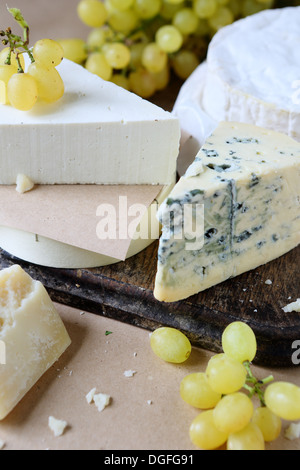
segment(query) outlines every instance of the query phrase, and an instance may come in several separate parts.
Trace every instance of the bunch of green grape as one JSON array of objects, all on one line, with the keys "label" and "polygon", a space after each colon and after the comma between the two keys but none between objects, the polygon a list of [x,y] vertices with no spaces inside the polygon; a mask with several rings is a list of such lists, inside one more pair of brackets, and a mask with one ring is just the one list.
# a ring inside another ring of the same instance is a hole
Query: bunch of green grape
[{"label": "bunch of green grape", "polygon": [[78,38],[61,40],[65,53],[65,57],[85,65],[88,70],[106,80],[111,81],[145,98],[149,98],[157,91],[165,89],[170,82],[173,73],[181,80],[186,80],[206,56],[208,44],[215,33],[221,28],[232,23],[239,18],[247,16],[273,6],[275,0],[112,0],[81,0],[77,7],[78,15],[84,24],[90,27],[91,31],[86,41]]},{"label": "bunch of green grape", "polygon": [[[38,99],[44,100],[49,103],[53,103],[62,97],[64,93],[64,83],[56,67],[60,64],[63,59],[64,52],[62,46],[52,39],[43,39],[36,42],[32,49],[29,48],[29,27],[20,10],[15,8],[8,8],[8,10],[23,30],[23,39],[19,36],[12,33],[11,28],[0,31],[0,36],[5,47],[0,53],[0,104],[9,104],[18,110],[27,111],[33,108]],[[31,63],[25,71],[26,66],[24,54],[28,54]]]},{"label": "bunch of green grape", "polygon": [[[275,382],[272,375],[263,380],[257,380],[253,375],[250,366],[256,355],[257,349],[256,337],[252,329],[246,324],[242,322],[233,322],[225,329],[222,338],[222,344],[223,352],[211,357],[204,372],[193,373],[184,377],[180,384],[180,396],[185,402],[201,411],[191,423],[189,431],[190,439],[195,446],[203,450],[214,450],[226,446],[227,450],[265,450],[265,444],[274,441],[279,437],[282,427],[282,420],[292,421],[300,419],[300,387],[288,382]],[[192,350],[190,342],[186,336],[178,330],[166,327],[162,327],[154,331],[151,335],[150,343],[153,351],[156,355],[167,362],[184,363],[190,355]],[[254,397],[259,397],[259,406],[255,405]]]}]

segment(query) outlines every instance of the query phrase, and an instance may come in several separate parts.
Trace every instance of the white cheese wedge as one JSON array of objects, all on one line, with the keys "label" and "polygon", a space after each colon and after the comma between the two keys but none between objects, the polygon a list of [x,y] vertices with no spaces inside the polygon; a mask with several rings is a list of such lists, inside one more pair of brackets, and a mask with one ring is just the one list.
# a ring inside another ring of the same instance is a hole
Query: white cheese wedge
[{"label": "white cheese wedge", "polygon": [[[282,134],[245,124],[224,122],[220,124],[201,149],[193,165],[199,170],[198,175],[190,169],[180,180],[161,207],[158,215],[164,229],[159,243],[158,264],[154,295],[160,301],[172,302],[183,299],[277,258],[296,247],[300,242],[300,144],[287,136]],[[187,227],[184,211],[187,206],[190,207],[191,221],[194,228],[194,240],[188,223]],[[204,207],[204,224],[200,222]]]},{"label": "white cheese wedge", "polygon": [[176,175],[176,163],[179,151],[180,129],[179,121],[171,114],[112,83],[104,81],[81,66],[65,59],[57,68],[65,82],[65,94],[59,101],[51,105],[38,102],[30,112],[19,111],[8,105],[0,105],[0,185],[14,185],[18,173],[24,174],[37,184],[170,184]]},{"label": "white cheese wedge", "polygon": [[0,366],[0,420],[4,419],[39,379],[58,359],[71,343],[68,333],[46,290],[40,282],[34,280],[17,265],[0,271],[0,341],[4,342],[6,347],[6,363]]},{"label": "white cheese wedge", "polygon": [[220,30],[213,39],[208,50],[206,76],[202,96],[202,108],[209,116],[218,122],[223,121],[235,121],[253,124],[284,133],[300,141],[300,78],[299,74],[300,62],[300,48],[296,46],[300,41],[300,7],[289,7],[281,9],[269,10],[250,16]]}]

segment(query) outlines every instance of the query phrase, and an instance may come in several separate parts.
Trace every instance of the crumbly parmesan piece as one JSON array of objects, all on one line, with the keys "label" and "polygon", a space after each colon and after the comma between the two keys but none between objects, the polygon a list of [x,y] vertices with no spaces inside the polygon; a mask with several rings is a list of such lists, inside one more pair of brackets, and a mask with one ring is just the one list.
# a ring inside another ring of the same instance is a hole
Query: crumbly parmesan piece
[{"label": "crumbly parmesan piece", "polygon": [[52,432],[53,432],[55,437],[59,437],[62,436],[65,431],[65,430],[68,425],[69,424],[65,421],[57,419],[52,416],[50,416],[48,420],[48,425]]},{"label": "crumbly parmesan piece", "polygon": [[300,439],[300,422],[298,423],[293,423],[286,429],[285,433],[285,437],[290,440]]},{"label": "crumbly parmesan piece", "polygon": [[16,191],[21,194],[25,193],[33,189],[34,187],[34,182],[27,176],[23,174],[19,174],[17,175],[16,184]]},{"label": "crumbly parmesan piece", "polygon": [[286,313],[296,312],[300,312],[300,298],[295,301],[296,302],[291,303],[282,309]]}]

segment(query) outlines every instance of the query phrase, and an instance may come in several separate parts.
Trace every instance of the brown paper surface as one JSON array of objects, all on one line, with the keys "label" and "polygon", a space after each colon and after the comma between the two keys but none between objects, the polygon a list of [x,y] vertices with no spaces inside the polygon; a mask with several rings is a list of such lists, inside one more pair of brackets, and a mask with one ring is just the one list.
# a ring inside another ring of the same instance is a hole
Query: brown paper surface
[{"label": "brown paper surface", "polygon": [[[64,185],[58,186],[43,185],[35,187],[32,191],[20,195],[13,186],[0,186],[0,199],[1,203],[0,218],[0,225],[22,230],[42,236],[77,247],[121,260],[125,260],[131,240],[130,236],[132,229],[137,227],[142,217],[161,190],[163,186],[105,186],[83,185]],[[130,215],[128,213],[128,209],[137,203],[142,210]],[[101,223],[101,230],[97,232],[98,223]]]},{"label": "brown paper surface", "polygon": [[[189,426],[200,411],[186,404],[180,397],[179,389],[181,380],[190,373],[204,371],[212,353],[194,347],[188,360],[183,364],[177,365],[165,363],[154,355],[150,347],[148,331],[107,318],[87,313],[82,315],[80,310],[57,305],[57,309],[63,320],[72,341],[71,345],[54,366],[49,369],[4,421],[0,422],[0,437],[6,444],[5,450],[104,450],[106,455],[111,455],[114,450],[188,450],[195,451],[199,450],[189,440]],[[264,378],[273,373],[276,380],[288,380],[300,386],[299,368],[270,370],[253,366],[253,371],[257,377]],[[94,404],[87,404],[85,396],[93,387],[100,393],[111,395],[111,404],[100,413]],[[290,441],[283,436],[288,423],[284,422],[280,439],[266,446],[267,450],[300,450],[300,440]],[[48,427],[48,416],[67,421],[68,427],[62,436],[56,438]],[[132,370],[136,372],[133,377],[128,378],[124,376],[124,371]],[[99,458],[99,464],[103,462],[101,452]],[[112,333],[106,337],[107,331]]]}]

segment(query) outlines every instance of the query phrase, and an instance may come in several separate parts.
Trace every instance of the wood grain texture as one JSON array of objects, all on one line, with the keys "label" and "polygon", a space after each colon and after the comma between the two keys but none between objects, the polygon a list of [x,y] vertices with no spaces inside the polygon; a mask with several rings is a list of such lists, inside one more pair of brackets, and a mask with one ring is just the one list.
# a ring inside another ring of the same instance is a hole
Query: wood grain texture
[{"label": "wood grain texture", "polygon": [[[299,297],[299,273],[300,247],[273,262],[216,286],[190,298],[176,303],[160,303],[153,296],[153,290],[157,259],[157,242],[146,250],[125,262],[103,268],[80,270],[58,270],[31,265],[0,251],[0,267],[4,268],[16,263],[20,264],[30,275],[44,284],[53,300],[57,302],[134,325],[143,328],[151,330],[163,325],[178,328],[185,332],[193,344],[211,351],[221,352],[221,336],[225,327],[233,321],[243,321],[248,323],[256,333],[258,341],[258,352],[255,363],[259,365],[292,367],[293,341],[300,341],[300,315],[296,313],[284,313],[282,308]],[[269,279],[273,281],[270,286],[264,282]]]}]

